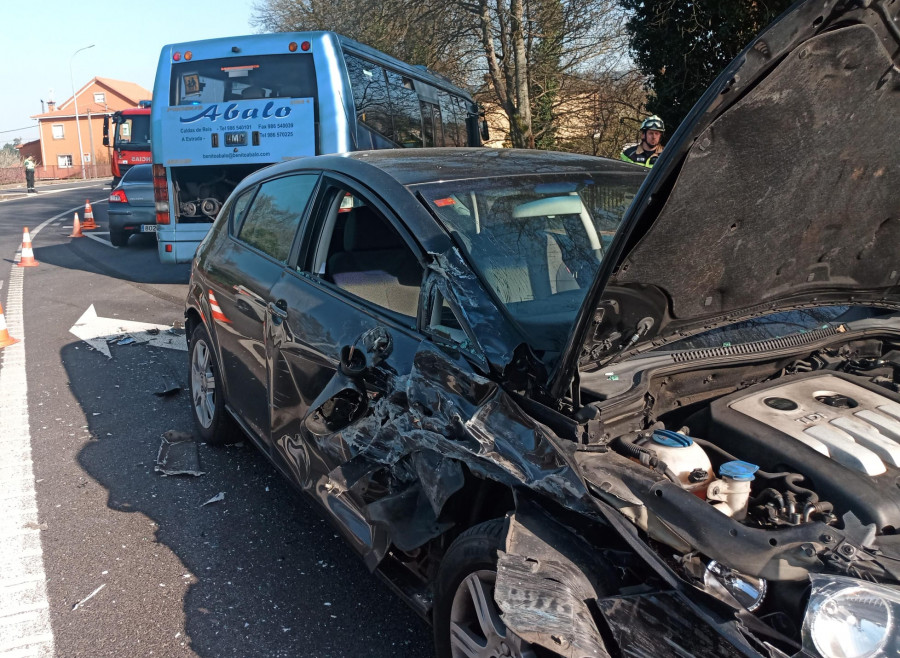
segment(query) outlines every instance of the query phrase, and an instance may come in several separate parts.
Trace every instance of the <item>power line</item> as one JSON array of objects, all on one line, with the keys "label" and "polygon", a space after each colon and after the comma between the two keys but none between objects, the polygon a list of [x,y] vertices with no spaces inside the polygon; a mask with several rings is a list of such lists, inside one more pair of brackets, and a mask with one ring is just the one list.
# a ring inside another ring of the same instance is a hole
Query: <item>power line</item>
[{"label": "power line", "polygon": [[27,130],[39,128],[39,125],[31,125],[33,126],[29,126],[21,128],[0,131],[0,134],[23,131],[23,130]]}]

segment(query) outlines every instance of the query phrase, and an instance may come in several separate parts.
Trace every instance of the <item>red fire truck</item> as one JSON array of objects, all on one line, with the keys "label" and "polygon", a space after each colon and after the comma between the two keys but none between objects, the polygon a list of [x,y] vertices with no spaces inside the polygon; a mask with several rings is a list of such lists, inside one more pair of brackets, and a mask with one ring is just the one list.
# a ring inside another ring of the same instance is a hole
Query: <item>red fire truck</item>
[{"label": "red fire truck", "polygon": [[[112,147],[111,158],[114,188],[124,174],[133,165],[151,163],[150,124],[151,101],[140,101],[139,106],[118,111],[111,116],[104,117],[103,132],[103,145]],[[115,127],[110,141],[110,122]]]}]

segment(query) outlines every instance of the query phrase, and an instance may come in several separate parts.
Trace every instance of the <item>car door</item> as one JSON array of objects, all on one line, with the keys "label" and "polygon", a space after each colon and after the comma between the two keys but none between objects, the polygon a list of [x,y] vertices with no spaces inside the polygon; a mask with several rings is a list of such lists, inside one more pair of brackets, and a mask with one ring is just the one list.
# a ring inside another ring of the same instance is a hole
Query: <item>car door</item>
[{"label": "car door", "polygon": [[360,553],[367,553],[378,541],[376,529],[367,522],[361,510],[362,502],[330,475],[335,468],[353,459],[359,452],[345,433],[387,394],[412,369],[412,360],[422,339],[417,327],[423,270],[421,252],[408,231],[370,192],[358,184],[336,176],[323,179],[302,251],[295,268],[286,268],[271,291],[270,320],[267,334],[273,403],[270,417],[272,453],[296,482],[319,499]]},{"label": "car door", "polygon": [[209,273],[209,305],[222,360],[222,369],[230,407],[263,444],[269,432],[268,372],[264,337],[269,290],[279,278],[291,253],[297,232],[318,179],[318,174],[299,174],[276,178],[265,182],[236,201],[230,238],[223,242],[222,252],[212,259],[216,266]]}]

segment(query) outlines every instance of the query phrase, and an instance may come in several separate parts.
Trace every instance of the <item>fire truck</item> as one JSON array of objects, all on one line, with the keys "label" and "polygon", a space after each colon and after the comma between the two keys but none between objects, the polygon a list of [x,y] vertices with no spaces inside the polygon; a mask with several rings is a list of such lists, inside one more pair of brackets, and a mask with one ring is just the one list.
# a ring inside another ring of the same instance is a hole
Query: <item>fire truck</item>
[{"label": "fire truck", "polygon": [[[113,178],[113,188],[117,185],[121,178],[128,169],[134,165],[151,163],[150,123],[151,101],[140,101],[138,107],[125,109],[104,117],[103,130],[103,146],[112,146],[111,162]],[[110,122],[113,126],[112,139],[110,139]]]}]

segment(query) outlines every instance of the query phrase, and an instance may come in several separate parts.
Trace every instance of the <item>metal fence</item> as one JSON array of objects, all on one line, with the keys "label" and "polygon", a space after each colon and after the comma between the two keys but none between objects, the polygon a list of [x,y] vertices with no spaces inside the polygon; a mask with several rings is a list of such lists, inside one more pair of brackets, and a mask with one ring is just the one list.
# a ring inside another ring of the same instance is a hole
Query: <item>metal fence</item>
[{"label": "metal fence", "polygon": [[[83,178],[82,167],[62,167],[50,165],[52,166],[36,166],[35,171],[35,181],[66,180]],[[25,184],[25,174],[24,167],[16,167],[14,168],[0,168],[0,185]],[[91,178],[101,178],[112,177],[111,166],[108,162],[98,164],[88,164],[84,166],[84,177]]]}]

